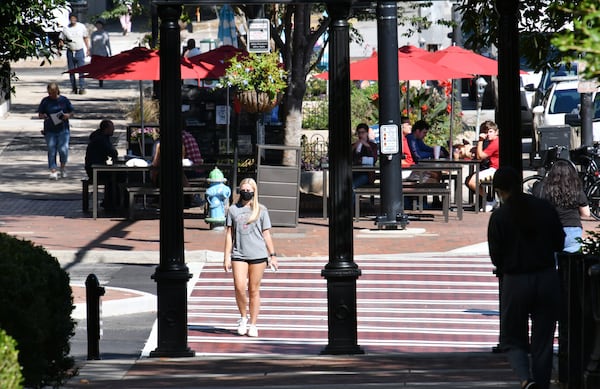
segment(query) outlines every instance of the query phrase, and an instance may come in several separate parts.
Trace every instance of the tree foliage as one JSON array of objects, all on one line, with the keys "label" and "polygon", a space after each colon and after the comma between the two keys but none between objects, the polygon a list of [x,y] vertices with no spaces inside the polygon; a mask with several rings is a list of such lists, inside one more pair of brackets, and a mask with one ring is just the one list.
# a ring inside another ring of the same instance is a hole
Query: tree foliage
[{"label": "tree foliage", "polygon": [[573,20],[573,31],[564,30],[556,34],[552,39],[552,43],[563,53],[565,53],[565,59],[570,61],[583,60],[586,64],[584,72],[588,79],[600,79],[600,5],[597,0],[582,0],[578,4],[572,3],[567,3],[559,6],[562,11]]},{"label": "tree foliage", "polygon": [[[562,62],[584,59],[589,63],[585,73],[588,78],[598,78],[600,74],[600,57],[598,53],[600,41],[600,13],[597,0],[573,0],[569,1],[541,0],[518,1],[519,16],[520,54],[531,68],[540,70],[546,66],[555,66]],[[498,22],[499,16],[495,6],[497,1],[481,0],[461,0],[457,9],[462,15],[462,29],[465,36],[465,47],[478,51],[496,44],[498,36]]]},{"label": "tree foliage", "polygon": [[1,0],[0,5],[0,92],[8,93],[9,82],[14,76],[9,63],[30,57],[41,58],[42,64],[50,60],[57,53],[50,41],[46,39],[48,30],[58,30],[59,26],[53,20],[53,11],[59,7],[66,5],[66,0]]}]

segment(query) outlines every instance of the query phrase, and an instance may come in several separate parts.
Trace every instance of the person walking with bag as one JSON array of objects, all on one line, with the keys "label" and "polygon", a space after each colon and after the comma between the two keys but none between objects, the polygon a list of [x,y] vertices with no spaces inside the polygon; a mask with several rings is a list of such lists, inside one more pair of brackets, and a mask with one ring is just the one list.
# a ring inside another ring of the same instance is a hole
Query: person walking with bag
[{"label": "person walking with bag", "polygon": [[[520,381],[522,389],[548,389],[550,384],[553,356],[554,335],[560,307],[560,280],[555,265],[555,253],[563,250],[565,234],[556,209],[547,201],[522,192],[522,184],[519,174],[514,168],[504,166],[496,171],[493,180],[494,188],[501,200],[501,206],[492,212],[488,227],[488,241],[490,257],[497,270],[497,274],[502,277],[500,307],[500,347],[505,350],[510,364]],[[529,323],[531,319],[531,341],[529,337]]]},{"label": "person walking with bag", "polygon": [[73,107],[69,99],[64,96],[60,95],[60,90],[57,83],[53,82],[47,85],[48,96],[43,98],[37,110],[39,118],[44,119],[43,132],[48,149],[48,167],[50,171],[49,179],[56,181],[59,177],[57,170],[56,156],[59,155],[60,164],[60,178],[67,178],[66,167],[68,160],[70,133],[69,119],[73,116]]},{"label": "person walking with bag", "polygon": [[[226,218],[226,234],[223,265],[226,272],[233,271],[233,276],[236,302],[241,316],[238,322],[237,334],[258,337],[258,332],[256,324],[260,308],[260,286],[264,272],[268,264],[273,270],[277,270],[278,264],[270,231],[271,223],[267,209],[258,202],[258,193],[256,181],[247,177],[240,182],[240,190],[237,202],[229,207]],[[249,304],[249,319],[248,316],[248,302]]]}]

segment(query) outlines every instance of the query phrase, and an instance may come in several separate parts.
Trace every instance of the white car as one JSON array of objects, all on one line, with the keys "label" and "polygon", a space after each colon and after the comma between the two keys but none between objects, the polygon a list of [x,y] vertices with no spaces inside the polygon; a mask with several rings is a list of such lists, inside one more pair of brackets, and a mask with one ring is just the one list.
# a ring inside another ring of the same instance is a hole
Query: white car
[{"label": "white car", "polygon": [[[577,90],[579,80],[575,77],[568,76],[555,78],[554,82],[548,90],[543,98],[540,106],[534,107],[533,112],[542,114],[541,126],[556,126],[565,125],[565,114],[579,114],[581,98],[580,94]],[[594,92],[593,97],[593,111],[594,115],[593,134],[594,143],[600,141],[600,93]]]}]

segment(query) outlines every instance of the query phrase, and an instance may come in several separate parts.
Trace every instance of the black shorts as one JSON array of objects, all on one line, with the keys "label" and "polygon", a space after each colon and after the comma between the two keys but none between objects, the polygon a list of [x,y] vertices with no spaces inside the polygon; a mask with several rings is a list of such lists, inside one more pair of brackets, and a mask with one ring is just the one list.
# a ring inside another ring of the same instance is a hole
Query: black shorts
[{"label": "black shorts", "polygon": [[250,265],[264,263],[268,263],[268,258],[250,259],[232,258],[232,261],[246,262],[247,263]]}]

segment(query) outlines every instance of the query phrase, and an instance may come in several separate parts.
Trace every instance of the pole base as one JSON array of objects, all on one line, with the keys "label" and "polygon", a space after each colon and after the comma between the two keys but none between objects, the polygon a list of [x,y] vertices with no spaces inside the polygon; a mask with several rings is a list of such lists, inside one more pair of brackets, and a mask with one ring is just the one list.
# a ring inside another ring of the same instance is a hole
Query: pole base
[{"label": "pole base", "polygon": [[356,345],[352,346],[335,346],[327,345],[320,353],[320,355],[356,355],[365,354],[364,350],[360,346]]},{"label": "pole base", "polygon": [[375,225],[377,225],[378,229],[397,229],[404,230],[409,223],[408,217],[409,216],[403,213],[396,214],[396,220],[390,220],[386,219],[386,216],[377,216],[375,219]]},{"label": "pole base", "polygon": [[161,350],[157,348],[157,349],[150,352],[149,355],[150,358],[158,358],[162,357],[167,358],[176,358],[193,357],[195,356],[195,352],[188,348],[184,350]]}]

